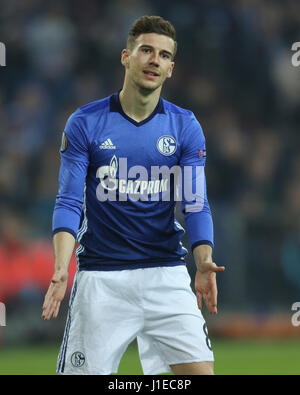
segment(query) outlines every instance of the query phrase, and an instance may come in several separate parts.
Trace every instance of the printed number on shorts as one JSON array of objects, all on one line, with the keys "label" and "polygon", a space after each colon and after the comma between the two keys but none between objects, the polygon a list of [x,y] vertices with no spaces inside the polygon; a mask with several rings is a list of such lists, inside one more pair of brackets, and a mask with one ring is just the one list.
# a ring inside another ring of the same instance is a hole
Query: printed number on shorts
[{"label": "printed number on shorts", "polygon": [[206,322],[203,326],[203,330],[205,334],[206,338],[206,343],[209,349],[212,351],[212,349],[209,337],[208,336],[208,332],[206,324]]}]

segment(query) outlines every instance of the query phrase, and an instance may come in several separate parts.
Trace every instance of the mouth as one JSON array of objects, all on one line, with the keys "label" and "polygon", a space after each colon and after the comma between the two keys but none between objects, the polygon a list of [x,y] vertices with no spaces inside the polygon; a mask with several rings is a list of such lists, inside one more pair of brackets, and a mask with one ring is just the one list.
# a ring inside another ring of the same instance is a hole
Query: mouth
[{"label": "mouth", "polygon": [[157,72],[149,70],[144,70],[143,73],[150,79],[155,79],[159,77],[159,74]]}]

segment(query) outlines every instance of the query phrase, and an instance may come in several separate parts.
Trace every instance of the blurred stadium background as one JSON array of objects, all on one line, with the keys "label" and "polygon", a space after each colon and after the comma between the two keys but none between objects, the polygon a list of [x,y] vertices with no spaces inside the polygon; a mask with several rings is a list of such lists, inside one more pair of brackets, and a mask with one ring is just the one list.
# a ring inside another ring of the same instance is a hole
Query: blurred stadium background
[{"label": "blurred stadium background", "polygon": [[[216,357],[216,374],[250,373],[287,374],[300,374],[300,326],[292,326],[292,304],[300,301],[300,67],[294,67],[291,62],[293,42],[300,41],[300,3],[296,0],[226,0],[189,1],[131,0],[66,0],[46,2],[38,0],[0,2],[0,41],[6,45],[6,67],[0,67],[0,300],[6,307],[6,326],[0,327],[0,374],[15,374],[54,373],[57,354],[64,328],[68,299],[64,304],[57,320],[45,323],[40,317],[43,298],[53,271],[53,255],[51,241],[51,218],[58,186],[59,150],[61,135],[68,116],[79,106],[108,95],[121,87],[123,75],[120,56],[130,26],[135,19],[145,14],[162,15],[176,26],[179,46],[173,79],[167,82],[163,92],[165,98],[193,111],[202,125],[207,139],[207,168],[208,194],[215,225],[215,244],[214,257],[217,264],[226,266],[226,272],[218,276],[219,298],[219,315],[212,317],[204,311]],[[120,367],[120,373],[133,374],[141,372],[134,343],[128,350]],[[187,263],[192,280],[195,272],[193,259],[189,253]],[[76,265],[72,259],[69,292]],[[187,237],[183,243],[189,247]]]}]

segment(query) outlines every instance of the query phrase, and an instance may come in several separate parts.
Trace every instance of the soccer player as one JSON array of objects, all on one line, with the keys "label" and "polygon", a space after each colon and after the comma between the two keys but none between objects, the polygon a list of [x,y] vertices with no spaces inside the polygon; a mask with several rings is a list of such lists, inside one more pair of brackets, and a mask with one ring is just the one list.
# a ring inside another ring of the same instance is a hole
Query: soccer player
[{"label": "soccer player", "polygon": [[[144,374],[171,372],[175,374],[213,374],[213,355],[204,319],[201,312],[203,298],[209,313],[217,314],[217,296],[216,273],[225,270],[212,262],[213,224],[207,197],[204,170],[206,154],[205,140],[201,127],[192,112],[181,108],[160,97],[164,81],[172,76],[177,43],[173,25],[159,16],[142,16],[131,27],[126,48],[121,53],[121,62],[126,71],[122,89],[108,97],[82,106],[69,117],[65,129],[60,150],[61,162],[59,177],[59,189],[53,216],[53,241],[55,257],[55,271],[44,300],[42,317],[46,320],[57,317],[66,290],[69,262],[77,239],[79,246],[76,252],[78,268],[70,297],[68,316],[56,371],[63,374],[105,374],[117,373],[120,360],[128,345],[136,338]],[[190,286],[190,278],[184,260],[187,251],[180,242],[185,231],[174,217],[176,200],[180,200],[197,269],[195,281],[196,296]]]}]

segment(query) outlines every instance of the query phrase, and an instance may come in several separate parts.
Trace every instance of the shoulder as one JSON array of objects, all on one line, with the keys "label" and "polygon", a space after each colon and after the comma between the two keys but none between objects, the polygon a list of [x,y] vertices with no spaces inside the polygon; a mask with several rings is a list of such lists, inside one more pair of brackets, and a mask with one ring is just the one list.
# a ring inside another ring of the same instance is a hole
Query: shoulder
[{"label": "shoulder", "polygon": [[93,101],[82,106],[81,106],[74,111],[69,118],[70,119],[75,121],[76,120],[87,118],[87,119],[100,116],[109,109],[110,101],[110,96],[105,98],[94,101]]},{"label": "shoulder", "polygon": [[203,138],[204,137],[202,127],[195,115],[192,111],[181,107],[174,104],[164,99],[163,100],[164,108],[167,115],[171,116],[176,118],[176,123],[181,131],[183,136],[188,136],[190,137],[194,135],[199,135]]},{"label": "shoulder", "polygon": [[108,112],[110,103],[110,96],[103,99],[100,99],[86,104],[76,109],[69,117],[66,124],[66,131],[69,132],[73,129],[77,131],[80,130],[84,133],[88,133],[86,132],[92,130],[95,125],[98,121],[103,115],[104,113]]},{"label": "shoulder", "polygon": [[194,116],[193,112],[187,109],[181,107],[164,99],[162,99],[163,101],[165,112],[168,113],[184,117],[190,118],[194,117]]},{"label": "shoulder", "polygon": [[96,114],[103,112],[104,112],[109,109],[110,103],[110,97],[112,96],[108,96],[108,97],[94,101],[93,101],[82,106],[78,108],[76,112],[86,116]]}]

